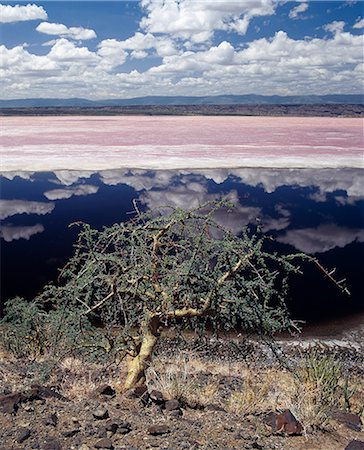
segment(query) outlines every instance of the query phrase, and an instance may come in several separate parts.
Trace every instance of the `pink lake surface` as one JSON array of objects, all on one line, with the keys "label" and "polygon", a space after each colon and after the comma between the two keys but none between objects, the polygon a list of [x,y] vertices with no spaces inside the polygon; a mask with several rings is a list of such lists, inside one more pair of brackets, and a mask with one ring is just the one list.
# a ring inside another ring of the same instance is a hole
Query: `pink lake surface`
[{"label": "pink lake surface", "polygon": [[356,118],[234,117],[125,116],[99,117],[73,116],[69,117],[2,117],[1,122],[1,172],[7,171],[97,170],[124,168],[148,168],[155,169],[178,168],[293,167],[364,167],[363,146],[363,119]]}]

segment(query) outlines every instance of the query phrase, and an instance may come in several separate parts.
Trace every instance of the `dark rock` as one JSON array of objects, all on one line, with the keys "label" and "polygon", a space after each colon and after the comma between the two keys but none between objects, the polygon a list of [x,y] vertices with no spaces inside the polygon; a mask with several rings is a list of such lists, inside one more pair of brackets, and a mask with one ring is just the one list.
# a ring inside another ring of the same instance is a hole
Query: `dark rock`
[{"label": "dark rock", "polygon": [[[131,424],[127,421],[122,421],[117,424],[111,424],[111,426],[116,425],[118,426],[117,430],[119,434],[128,434],[131,430],[132,429]],[[113,430],[109,430],[107,431],[111,431]]]},{"label": "dark rock", "polygon": [[178,400],[169,400],[165,402],[165,410],[168,411],[172,411],[180,409],[181,406]]},{"label": "dark rock", "polygon": [[181,409],[177,409],[179,410],[173,410],[168,412],[168,416],[174,418],[178,418],[182,416],[183,414]]},{"label": "dark rock", "polygon": [[111,423],[106,424],[105,429],[106,431],[111,433],[114,434],[116,433],[119,427],[119,424],[114,422],[109,422]]},{"label": "dark rock", "polygon": [[81,431],[79,430],[81,429],[70,429],[72,430],[67,430],[62,433],[64,437],[69,438],[74,436]]},{"label": "dark rock", "polygon": [[108,410],[104,408],[97,408],[93,413],[93,417],[98,420],[103,420],[108,418],[109,416]]},{"label": "dark rock", "polygon": [[195,401],[188,401],[186,404],[187,407],[194,410],[201,410],[205,408],[199,403]]},{"label": "dark rock", "polygon": [[220,405],[212,404],[207,404],[204,409],[208,411],[211,411],[222,412],[226,413],[226,410],[219,406]]},{"label": "dark rock", "polygon": [[116,391],[109,385],[105,384],[96,389],[96,394],[105,396],[112,397],[116,395]]},{"label": "dark rock", "polygon": [[170,432],[170,430],[168,426],[164,424],[155,424],[157,425],[153,425],[148,428],[148,433],[154,436],[156,436],[166,434]]},{"label": "dark rock", "polygon": [[22,400],[22,395],[19,393],[11,393],[13,394],[1,395],[0,398],[0,409],[3,413],[14,414],[16,413]]},{"label": "dark rock", "polygon": [[271,413],[264,419],[265,423],[272,427],[272,433],[284,433],[288,435],[298,435],[302,433],[303,427],[299,421],[293,415],[290,410],[286,410],[281,413]]},{"label": "dark rock", "polygon": [[48,425],[51,426],[56,427],[58,423],[58,416],[54,413],[46,417],[44,421],[44,424],[48,426]]},{"label": "dark rock", "polygon": [[107,435],[107,431],[105,426],[104,426],[97,428],[97,436],[100,438],[105,438],[109,437]]},{"label": "dark rock", "polygon": [[235,435],[235,439],[240,440],[240,439],[244,440],[249,441],[253,439],[252,433],[250,431],[246,430],[242,429],[244,430],[239,430],[237,434]]},{"label": "dark rock", "polygon": [[143,384],[127,391],[124,395],[127,398],[133,399],[137,399],[141,400],[141,401],[144,406],[148,404],[149,400],[149,393],[147,389],[147,386]]},{"label": "dark rock", "polygon": [[34,385],[31,385],[31,389],[27,396],[27,400],[39,400],[49,398],[54,398],[58,400],[64,401],[68,401],[68,399],[63,396],[54,390],[54,389],[36,384],[32,384]]},{"label": "dark rock", "polygon": [[54,438],[48,438],[45,443],[45,444],[41,446],[41,449],[44,450],[62,450],[62,446],[58,439]]},{"label": "dark rock", "polygon": [[345,450],[364,450],[364,442],[362,441],[356,440],[352,440],[345,448]]},{"label": "dark rock", "polygon": [[147,386],[144,384],[139,386],[138,386],[127,391],[124,395],[128,398],[141,398],[146,394],[148,394]]},{"label": "dark rock", "polygon": [[18,443],[22,443],[27,440],[30,436],[31,434],[31,430],[28,428],[20,428],[18,432],[18,435],[16,440]]},{"label": "dark rock", "polygon": [[101,439],[97,442],[96,442],[94,447],[98,449],[113,449],[113,445],[111,440],[107,438],[102,438],[104,439]]},{"label": "dark rock", "polygon": [[159,405],[165,404],[164,403],[164,398],[162,392],[156,390],[152,390],[149,394],[150,399],[155,403]]},{"label": "dark rock", "polygon": [[334,419],[348,427],[350,429],[360,432],[362,428],[362,422],[359,416],[355,414],[351,413],[341,412],[337,412],[331,415]]}]

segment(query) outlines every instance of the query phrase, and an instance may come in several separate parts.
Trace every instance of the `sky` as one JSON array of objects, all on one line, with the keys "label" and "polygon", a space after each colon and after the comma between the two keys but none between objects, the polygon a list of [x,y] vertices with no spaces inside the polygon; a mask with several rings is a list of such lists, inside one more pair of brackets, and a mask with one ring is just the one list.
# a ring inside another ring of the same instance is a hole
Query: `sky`
[{"label": "sky", "polygon": [[128,98],[152,95],[185,95],[199,96],[232,94],[291,95],[357,94],[363,92],[363,59],[364,1],[213,0],[55,1],[49,0],[36,2],[1,2],[0,7],[0,74],[2,99],[29,98],[67,98],[78,97],[92,99]]}]

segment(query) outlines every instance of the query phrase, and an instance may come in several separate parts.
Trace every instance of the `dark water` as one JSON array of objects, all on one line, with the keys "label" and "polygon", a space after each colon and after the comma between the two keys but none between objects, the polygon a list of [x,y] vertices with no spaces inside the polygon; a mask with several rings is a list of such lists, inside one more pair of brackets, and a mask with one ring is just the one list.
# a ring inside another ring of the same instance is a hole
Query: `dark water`
[{"label": "dark water", "polygon": [[302,251],[317,256],[321,263],[329,268],[336,267],[338,279],[346,278],[351,297],[344,296],[312,266],[305,267],[306,276],[294,278],[289,303],[293,316],[313,324],[333,319],[341,321],[364,312],[364,182],[363,171],[359,169],[290,170],[286,169],[217,169],[200,171],[159,171],[123,170],[107,171],[96,174],[65,171],[56,173],[22,174],[9,174],[1,178],[1,197],[0,214],[2,219],[1,244],[1,291],[2,301],[17,295],[32,298],[46,282],[56,279],[58,271],[70,256],[77,233],[77,227],[68,227],[73,222],[84,221],[97,228],[129,219],[134,211],[133,201],[137,201],[140,209],[155,208],[162,205],[172,205],[188,209],[208,201],[228,197],[237,204],[236,211],[228,216],[222,214],[217,219],[238,232],[243,226],[260,224],[265,232],[275,238],[271,249],[283,252]]}]

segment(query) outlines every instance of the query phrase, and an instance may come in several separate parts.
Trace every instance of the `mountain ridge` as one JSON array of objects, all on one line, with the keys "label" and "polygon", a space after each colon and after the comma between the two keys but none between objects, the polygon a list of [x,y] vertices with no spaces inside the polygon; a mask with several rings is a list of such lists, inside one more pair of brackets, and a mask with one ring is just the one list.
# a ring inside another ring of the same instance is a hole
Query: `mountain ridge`
[{"label": "mountain ridge", "polygon": [[140,105],[145,106],[182,105],[277,105],[322,104],[364,104],[364,96],[360,94],[340,94],[318,95],[306,95],[284,96],[274,95],[268,96],[252,94],[240,95],[229,95],[205,96],[152,96],[138,97],[127,99],[116,99],[92,100],[81,98],[40,98],[0,100],[0,108],[37,107],[85,107],[130,106],[136,106]]}]

